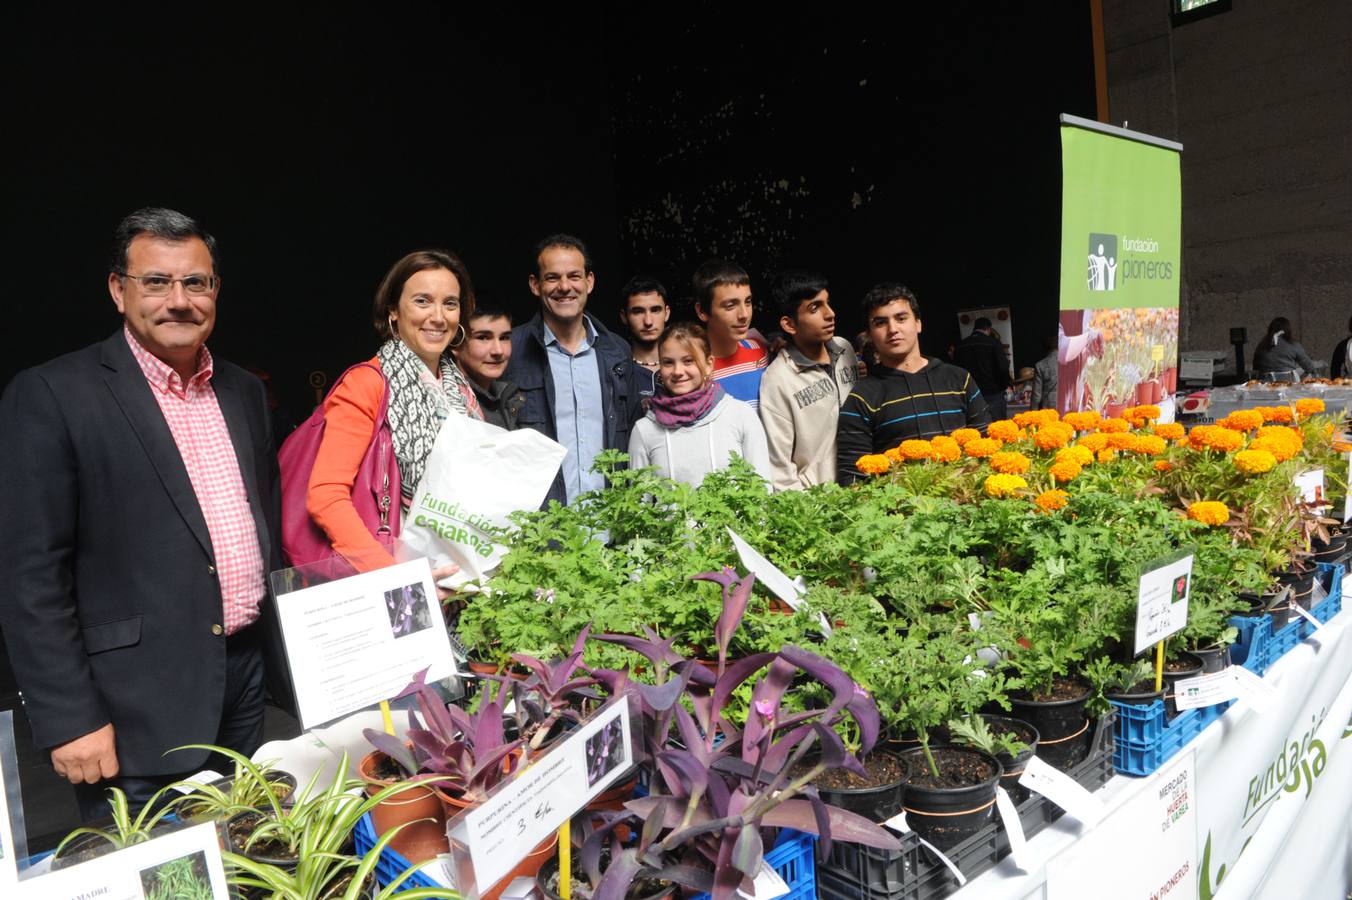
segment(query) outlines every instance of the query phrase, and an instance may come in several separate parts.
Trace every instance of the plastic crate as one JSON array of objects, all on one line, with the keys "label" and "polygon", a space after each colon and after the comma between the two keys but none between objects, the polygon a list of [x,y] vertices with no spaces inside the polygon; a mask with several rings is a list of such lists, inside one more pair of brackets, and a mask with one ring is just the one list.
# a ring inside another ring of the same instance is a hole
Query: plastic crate
[{"label": "plastic crate", "polygon": [[[951,894],[959,888],[956,877],[921,844],[913,831],[900,836],[902,850],[888,851],[845,842],[833,842],[830,854],[817,868],[818,897],[836,900],[934,900]],[[1009,853],[1008,836],[998,819],[946,853],[969,880],[990,869]],[[1087,789],[1096,791],[1112,777],[1114,716],[1111,712],[1097,723],[1088,757],[1066,773]],[[1059,807],[1035,793],[1017,807],[1026,837],[1032,837],[1064,814]]]},{"label": "plastic crate", "polygon": [[[385,887],[396,880],[414,865],[388,846],[382,852],[375,868],[376,880],[381,887]],[[375,846],[377,840],[369,813],[361,817],[353,833],[355,848],[358,856],[363,856]],[[414,872],[402,883],[396,893],[400,893],[420,887],[437,887],[441,885],[419,872]]]},{"label": "plastic crate", "polygon": [[[1231,617],[1230,624],[1238,628],[1239,636],[1232,650],[1232,659],[1258,674],[1264,674],[1270,666],[1314,632],[1314,627],[1302,617],[1293,613],[1290,621],[1279,632],[1271,633],[1271,616],[1245,617]],[[1342,585],[1344,569],[1341,565],[1319,564],[1320,581],[1328,592],[1328,596],[1311,610],[1311,615],[1321,622],[1327,622],[1342,610]]]},{"label": "plastic crate", "polygon": [[[1311,615],[1322,623],[1327,623],[1342,610],[1342,587],[1345,568],[1340,564],[1319,564],[1319,581],[1328,594],[1325,600],[1311,610]],[[1300,616],[1301,639],[1305,639],[1314,634],[1315,627]]]},{"label": "plastic crate", "polygon": [[1151,774],[1221,716],[1234,702],[1229,701],[1202,708],[1185,710],[1166,723],[1164,702],[1157,700],[1148,706],[1124,704],[1111,701],[1117,709],[1119,722],[1113,760],[1115,769],[1122,774],[1141,776]]},{"label": "plastic crate", "polygon": [[[785,828],[781,830],[773,848],[764,854],[764,859],[779,875],[789,887],[789,892],[781,896],[787,900],[810,900],[817,897],[817,886],[815,852],[817,839],[815,835]],[[709,893],[701,893],[693,896],[690,900],[710,900]]]},{"label": "plastic crate", "polygon": [[1238,633],[1237,639],[1231,647],[1231,656],[1232,664],[1237,664],[1259,675],[1264,674],[1270,664],[1272,636],[1272,617],[1267,614],[1257,616],[1233,616],[1228,623],[1237,629]]}]

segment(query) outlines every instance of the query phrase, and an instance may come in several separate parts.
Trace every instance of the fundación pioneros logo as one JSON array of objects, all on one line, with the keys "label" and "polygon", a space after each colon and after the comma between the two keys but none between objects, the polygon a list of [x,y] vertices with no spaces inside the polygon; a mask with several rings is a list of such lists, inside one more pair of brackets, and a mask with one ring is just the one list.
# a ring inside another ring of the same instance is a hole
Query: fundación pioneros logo
[{"label": "fundaci\u00f3n pioneros logo", "polygon": [[1160,252],[1160,244],[1153,239],[1124,236],[1120,242],[1123,256],[1119,257],[1119,240],[1117,235],[1102,233],[1090,233],[1088,243],[1087,289],[1094,292],[1115,291],[1119,285],[1129,280],[1169,280],[1173,278],[1172,261],[1149,258]]}]

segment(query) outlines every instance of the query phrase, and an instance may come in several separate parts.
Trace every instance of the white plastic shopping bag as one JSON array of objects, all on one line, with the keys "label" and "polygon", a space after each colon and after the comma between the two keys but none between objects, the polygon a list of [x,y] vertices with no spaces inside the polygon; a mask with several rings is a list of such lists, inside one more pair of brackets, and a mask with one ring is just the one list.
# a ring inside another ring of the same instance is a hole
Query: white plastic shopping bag
[{"label": "white plastic shopping bag", "polygon": [[436,438],[401,531],[401,540],[412,550],[430,557],[434,568],[453,561],[461,571],[439,583],[445,587],[457,587],[479,580],[498,565],[506,552],[501,531],[511,526],[508,517],[512,512],[539,509],[560,468],[567,449],[534,429],[510,431],[466,416],[450,414]]}]

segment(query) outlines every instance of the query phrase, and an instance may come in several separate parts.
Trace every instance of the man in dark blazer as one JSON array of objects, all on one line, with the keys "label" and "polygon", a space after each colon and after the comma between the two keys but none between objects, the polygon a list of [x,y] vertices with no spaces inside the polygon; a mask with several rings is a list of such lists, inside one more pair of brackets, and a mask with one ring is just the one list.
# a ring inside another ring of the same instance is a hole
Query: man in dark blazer
[{"label": "man in dark blazer", "polygon": [[220,283],[215,241],[191,219],[169,209],[143,209],[124,219],[115,236],[108,285],[125,325],[104,341],[19,373],[0,398],[0,529],[0,622],[38,746],[49,748],[54,769],[73,783],[86,820],[106,813],[105,788],[118,785],[139,806],[163,783],[199,770],[209,759],[204,750],[165,752],[187,743],[216,743],[251,755],[262,740],[264,679],[260,616],[278,553],[277,471],[264,389],[254,375],[210,355],[204,344],[212,331]]}]

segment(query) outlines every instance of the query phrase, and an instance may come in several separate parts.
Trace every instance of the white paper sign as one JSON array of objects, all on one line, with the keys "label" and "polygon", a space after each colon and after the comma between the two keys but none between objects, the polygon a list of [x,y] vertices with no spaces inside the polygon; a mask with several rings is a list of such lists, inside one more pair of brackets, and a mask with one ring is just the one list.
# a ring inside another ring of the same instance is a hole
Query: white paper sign
[{"label": "white paper sign", "polygon": [[544,841],[595,796],[610,785],[634,763],[628,699],[624,698],[610,703],[533,764],[522,771],[479,806],[449,821],[447,829],[453,847],[467,845],[479,894],[485,892],[509,873],[532,849]]},{"label": "white paper sign", "polygon": [[140,900],[155,896],[228,899],[228,894],[215,824],[208,823],[180,830],[102,857],[20,882],[16,894],[6,892],[5,897],[16,896],[22,900]]},{"label": "white paper sign", "polygon": [[[927,841],[917,836],[922,846],[931,852],[939,861],[945,865],[958,881],[959,886],[964,886],[968,880],[955,863],[933,845]],[[904,811],[885,821],[883,825],[904,834],[911,831]]]},{"label": "white paper sign", "polygon": [[307,730],[395,696],[424,668],[428,683],[453,675],[456,671],[449,639],[427,558],[421,558],[278,595],[277,608],[303,728]]},{"label": "white paper sign", "polygon": [[1267,710],[1276,699],[1277,693],[1275,686],[1266,679],[1260,677],[1242,666],[1231,666],[1229,669],[1236,683],[1239,699],[1245,701],[1257,712],[1261,714]]},{"label": "white paper sign", "polygon": [[1146,565],[1139,580],[1135,636],[1135,653],[1140,653],[1185,627],[1187,622],[1188,598],[1190,594],[1193,556],[1188,555],[1175,561]]},{"label": "white paper sign", "polygon": [[[806,593],[805,587],[798,581],[790,579],[777,567],[747,543],[728,526],[727,531],[733,543],[743,567],[750,572],[777,597],[796,611],[802,606],[801,596]],[[819,627],[825,636],[830,636],[831,627],[825,616],[819,614]]]},{"label": "white paper sign", "polygon": [[1294,483],[1301,496],[1303,502],[1316,505],[1323,504],[1325,497],[1325,486],[1324,471],[1321,467],[1303,472],[1295,476]]},{"label": "white paper sign", "polygon": [[1014,803],[1003,787],[997,787],[996,804],[1010,843],[1011,857],[1016,865],[1021,869],[1027,870],[1026,859],[1026,837]]},{"label": "white paper sign", "polygon": [[[1087,896],[1110,898],[1193,900],[1198,897],[1196,780],[1193,752],[1185,751],[1157,774],[1140,782],[1141,788],[1093,830],[1081,836],[1048,862],[1046,883],[1048,900],[1082,900]],[[1150,848],[1134,855],[1123,865],[1112,864],[1111,860],[1123,861],[1114,849],[1132,846]]]},{"label": "white paper sign", "polygon": [[1175,704],[1179,710],[1191,709],[1205,707],[1232,700],[1239,696],[1239,687],[1231,670],[1239,667],[1231,666],[1218,672],[1177,680],[1174,684]]},{"label": "white paper sign", "polygon": [[1103,802],[1069,776],[1047,764],[1037,756],[1031,756],[1019,780],[1019,784],[1045,797],[1087,826],[1093,826],[1102,818],[1105,808]]}]

